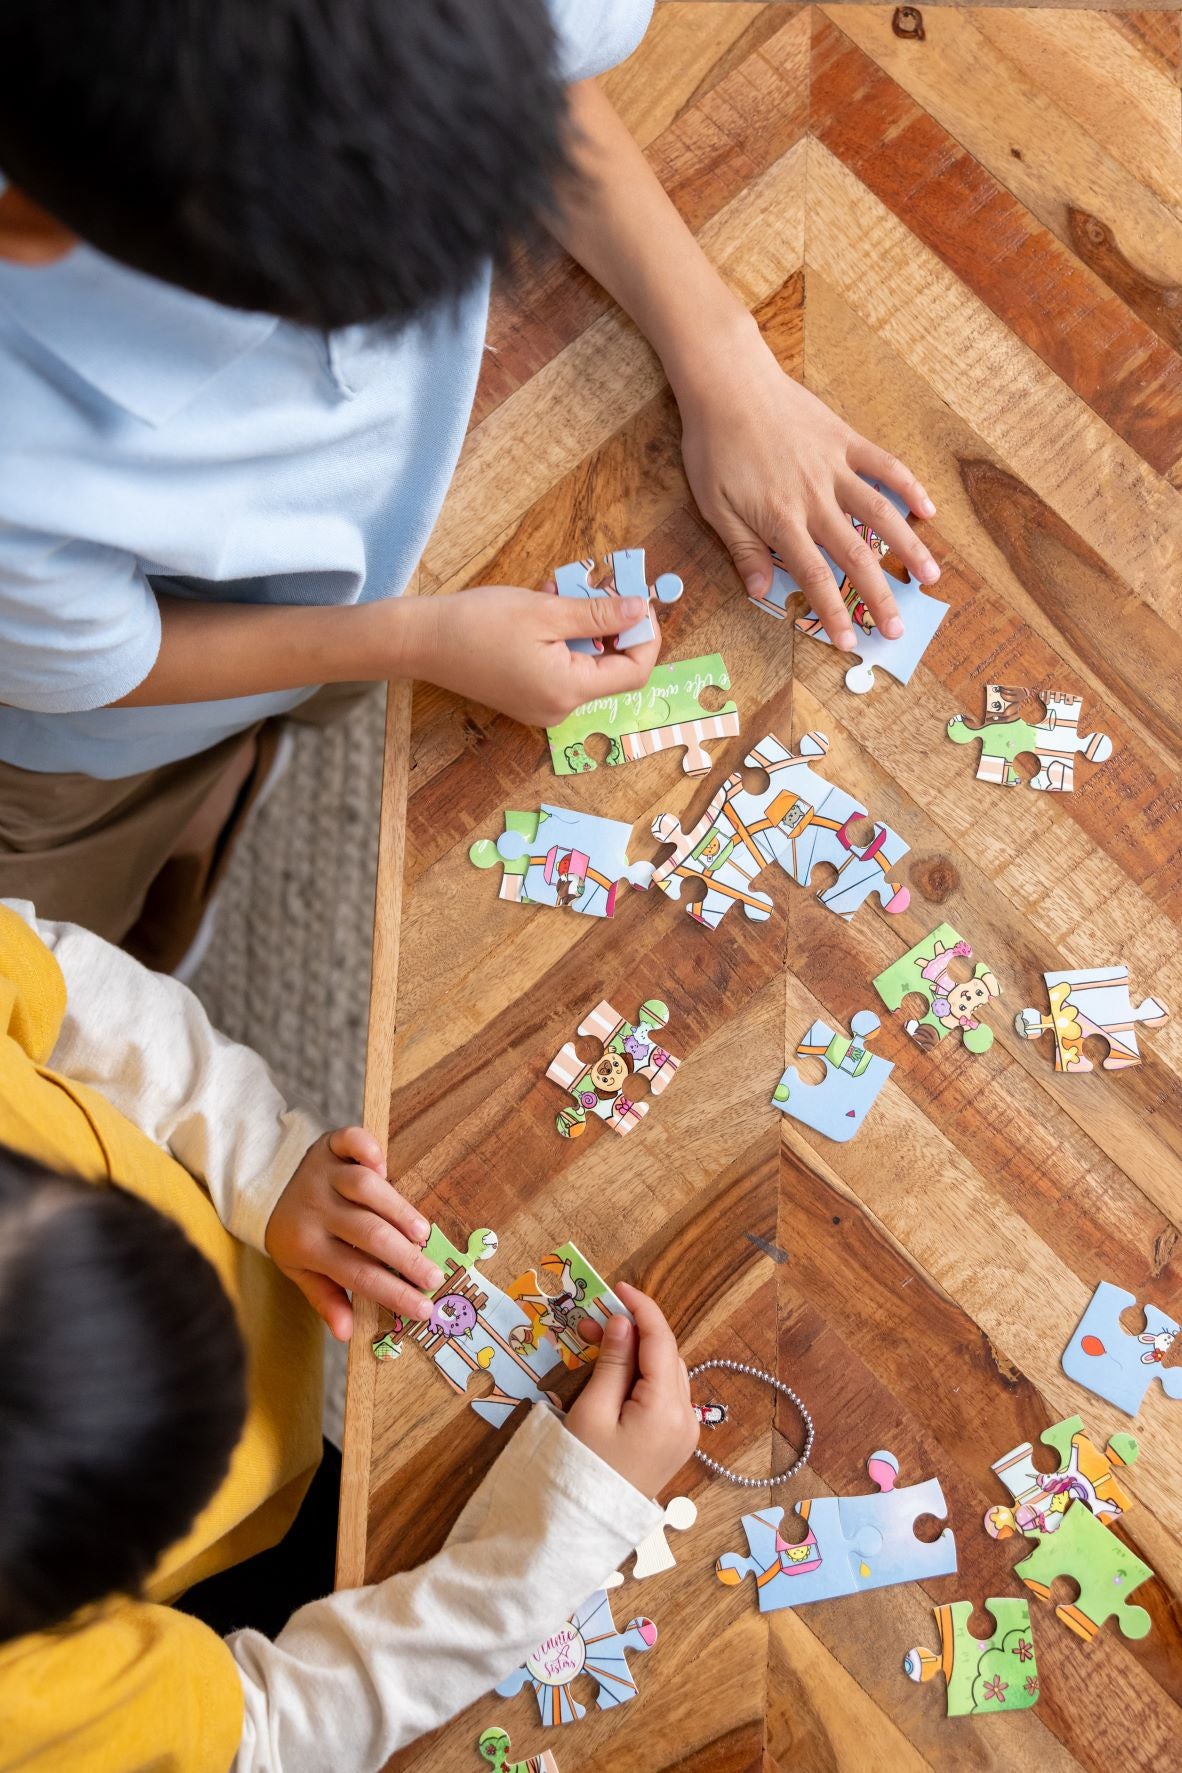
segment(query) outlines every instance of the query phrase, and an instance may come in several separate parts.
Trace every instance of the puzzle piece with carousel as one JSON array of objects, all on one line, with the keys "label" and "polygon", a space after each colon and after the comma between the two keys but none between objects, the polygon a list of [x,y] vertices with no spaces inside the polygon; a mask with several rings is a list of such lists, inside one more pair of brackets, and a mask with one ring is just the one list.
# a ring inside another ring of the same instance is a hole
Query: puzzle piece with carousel
[{"label": "puzzle piece with carousel", "polygon": [[564,1625],[544,1640],[528,1657],[524,1665],[497,1685],[495,1691],[503,1697],[513,1697],[527,1684],[533,1687],[543,1726],[570,1723],[585,1716],[585,1707],[573,1696],[572,1683],[581,1672],[589,1673],[598,1684],[597,1707],[603,1711],[631,1701],[637,1695],[626,1652],[648,1652],[657,1640],[657,1627],[646,1617],[634,1617],[622,1633],[616,1629],[607,1593],[600,1589],[579,1606]]},{"label": "puzzle piece with carousel", "polygon": [[986,1512],[983,1523],[991,1538],[1002,1540],[1019,1534],[1039,1539],[1058,1530],[1070,1505],[1086,1507],[1103,1525],[1109,1525],[1131,1507],[1133,1499],[1121,1484],[1118,1473],[1135,1463],[1140,1449],[1134,1437],[1123,1433],[1114,1434],[1101,1451],[1084,1431],[1081,1417],[1075,1415],[1049,1427],[1039,1439],[1057,1453],[1060,1462],[1057,1472],[1043,1473],[1034,1465],[1032,1443],[1026,1441],[996,1461],[991,1467],[1012,1497],[1013,1506],[995,1505]]},{"label": "puzzle piece with carousel", "polygon": [[706,688],[730,689],[730,677],[719,653],[656,666],[644,687],[621,695],[596,698],[575,709],[561,724],[546,730],[554,774],[561,776],[584,773],[598,767],[586,748],[586,740],[597,733],[610,741],[605,764],[611,767],[684,746],[683,773],[693,776],[705,774],[713,764],[705,742],[739,735],[739,712],[734,701],[728,701],[716,712],[707,712],[699,697]]},{"label": "puzzle piece with carousel", "polygon": [[626,850],[633,830],[629,824],[570,809],[545,804],[534,814],[506,810],[504,815],[505,831],[498,840],[478,839],[469,849],[469,860],[481,870],[504,864],[499,897],[513,902],[567,908],[584,915],[612,917],[621,881],[643,889],[649,884],[653,870],[651,862],[630,863]]},{"label": "puzzle piece with carousel", "polygon": [[989,1050],[995,1041],[992,1030],[980,1022],[978,1012],[1002,991],[992,967],[983,961],[976,964],[971,980],[958,982],[951,972],[950,963],[955,960],[972,961],[973,949],[949,923],[942,923],[873,980],[875,990],[890,1011],[898,1011],[907,995],[916,994],[928,1000],[928,1008],[923,1015],[906,1021],[905,1030],[924,1049],[931,1049],[953,1031],[960,1029],[965,1048],[978,1055]]},{"label": "puzzle piece with carousel", "polygon": [[535,1270],[527,1271],[510,1284],[509,1295],[530,1319],[530,1329],[515,1331],[509,1339],[517,1349],[528,1350],[547,1337],[557,1346],[562,1363],[572,1370],[595,1359],[607,1324],[613,1316],[622,1315],[632,1322],[632,1314],[573,1243],[562,1244],[540,1264],[544,1273],[557,1278],[558,1293],[548,1293],[542,1286]]},{"label": "puzzle piece with carousel", "polygon": [[967,1627],[974,1608],[970,1600],[942,1604],[933,1609],[941,1647],[938,1654],[925,1647],[912,1648],[903,1660],[904,1671],[912,1681],[926,1683],[942,1672],[946,1681],[946,1716],[984,1715],[1029,1708],[1038,1701],[1039,1679],[1028,1602],[1014,1597],[989,1597],[984,1604],[996,1623],[990,1639],[975,1639]]},{"label": "puzzle piece with carousel", "polygon": [[604,1049],[600,1058],[585,1064],[569,1040],[551,1062],[545,1076],[569,1091],[575,1101],[556,1116],[557,1130],[567,1139],[583,1135],[591,1117],[600,1119],[621,1135],[629,1133],[649,1111],[648,1101],[636,1101],[624,1092],[631,1076],[647,1078],[650,1096],[657,1096],[670,1084],[681,1062],[652,1038],[669,1022],[668,1006],[658,999],[643,1003],[636,1024],[624,1020],[607,1000],[602,1000],[576,1030],[580,1038],[599,1038]]},{"label": "puzzle piece with carousel", "polygon": [[794,1505],[794,1513],[806,1523],[806,1537],[799,1543],[789,1543],[778,1530],[785,1511],[780,1506],[742,1517],[750,1556],[726,1553],[716,1561],[717,1580],[729,1586],[739,1585],[747,1574],[753,1575],[761,1613],[911,1581],[923,1581],[956,1572],[957,1556],[953,1531],[946,1526],[933,1542],[921,1541],[914,1532],[915,1521],[926,1515],[946,1519],[947,1505],[938,1479],[897,1489],[898,1461],[889,1450],[872,1453],[866,1465],[877,1494],[802,1500]]},{"label": "puzzle piece with carousel", "polygon": [[1151,1384],[1158,1380],[1169,1398],[1182,1400],[1182,1367],[1162,1365],[1180,1331],[1179,1324],[1151,1303],[1144,1306],[1146,1329],[1136,1336],[1126,1331],[1119,1321],[1123,1312],[1137,1303],[1134,1295],[1104,1280],[1097,1287],[1065,1351],[1061,1363],[1068,1376],[1129,1415],[1135,1417]]},{"label": "puzzle piece with carousel", "polygon": [[851,1017],[851,1038],[835,1032],[822,1020],[814,1021],[796,1048],[797,1058],[819,1058],[825,1066],[825,1078],[815,1085],[803,1081],[793,1065],[786,1068],[772,1096],[773,1105],[787,1116],[837,1142],[848,1142],[856,1135],[894,1067],[891,1063],[869,1052],[865,1043],[881,1025],[878,1016],[864,1009]]},{"label": "puzzle piece with carousel", "polygon": [[1105,1039],[1110,1050],[1101,1063],[1104,1070],[1122,1069],[1142,1063],[1137,1036],[1137,1024],[1153,1028],[1164,1026],[1170,1013],[1158,999],[1150,996],[1134,1007],[1130,1000],[1127,966],[1120,964],[1101,968],[1049,972],[1044,974],[1050,1007],[1049,1014],[1030,1007],[1016,1012],[1014,1030],[1023,1039],[1036,1039],[1049,1030],[1053,1034],[1055,1071],[1079,1074],[1093,1071],[1093,1064],[1084,1051],[1084,1040],[1092,1035]]},{"label": "puzzle piece with carousel", "polygon": [[493,1767],[495,1773],[559,1773],[558,1764],[549,1750],[523,1760],[510,1761],[512,1744],[509,1734],[499,1727],[494,1726],[482,1732],[477,1745],[480,1756]]},{"label": "puzzle piece with carousel", "polygon": [[695,826],[685,833],[677,816],[664,812],[652,824],[653,835],[674,847],[674,855],[656,867],[651,884],[674,899],[680,899],[682,881],[699,877],[708,885],[703,901],[685,905],[689,916],[714,929],[733,904],[741,903],[747,917],[761,922],[770,916],[772,900],[751,886],[756,876],[775,862],[798,884],[808,885],[814,867],[825,862],[837,871],[837,879],[815,895],[821,903],[847,921],[869,897],[876,896],[888,912],[902,912],[911,895],[888,875],[910,848],[889,826],[876,825],[869,844],[855,845],[849,834],[851,825],[866,816],[864,805],[811,769],[809,761],[826,755],[830,743],[824,734],[810,732],[800,742],[799,754],[790,753],[774,735],[766,735],[745,758],[746,767],[765,771],[770,785],[758,793],[744,788],[741,771],[729,776]]},{"label": "puzzle piece with carousel", "polygon": [[[1077,755],[1097,764],[1112,756],[1113,744],[1106,733],[1079,733],[1083,697],[1070,693],[990,683],[986,685],[984,719],[980,726],[970,726],[962,714],[953,715],[946,725],[947,736],[956,743],[982,742],[975,779],[1005,786],[1021,785],[1022,778],[1012,761],[1021,754],[1035,754],[1040,767],[1028,785],[1037,791],[1072,792]],[[1020,711],[1033,693],[1044,703],[1044,714],[1038,722],[1030,722]]]},{"label": "puzzle piece with carousel", "polygon": [[[554,575],[558,596],[568,598],[592,600],[607,596],[635,597],[643,600],[649,607],[639,621],[616,637],[618,648],[627,648],[653,641],[657,634],[651,611],[652,602],[669,606],[679,600],[684,590],[683,582],[675,573],[660,574],[651,586],[647,582],[644,548],[614,550],[602,563],[611,575],[596,587],[589,579],[597,564],[594,558],[570,562],[556,569]],[[589,655],[601,654],[604,648],[601,638],[568,638],[567,645],[572,652]]]},{"label": "puzzle piece with carousel", "polygon": [[[839,593],[850,616],[857,644],[853,650],[862,662],[850,666],[845,675],[845,686],[854,693],[867,694],[875,685],[874,667],[881,667],[902,684],[908,683],[950,607],[923,591],[904,564],[868,524],[847,514],[853,527],[877,557],[890,586],[904,624],[904,634],[893,641],[882,635],[855,585],[823,547],[820,551],[838,584]],[[781,620],[786,616],[788,599],[799,592],[800,587],[775,556],[772,583],[764,598],[751,600],[756,606]],[[797,631],[831,646],[820,617],[811,609],[794,624]],[[901,515],[907,517],[909,507],[892,489],[870,480],[866,483],[885,496]]]}]

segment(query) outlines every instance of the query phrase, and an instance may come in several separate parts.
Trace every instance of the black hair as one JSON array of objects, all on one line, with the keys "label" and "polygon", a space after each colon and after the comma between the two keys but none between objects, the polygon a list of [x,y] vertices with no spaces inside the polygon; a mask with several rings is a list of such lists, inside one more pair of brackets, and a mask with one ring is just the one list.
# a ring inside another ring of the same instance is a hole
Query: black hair
[{"label": "black hair", "polygon": [[0,10],[0,168],[24,194],[98,249],[136,268],[230,306],[259,310],[327,329],[364,321],[403,321],[468,288],[488,256],[501,257],[552,208],[555,181],[565,168],[565,96],[557,74],[555,37],[545,0],[101,0],[3,0]]},{"label": "black hair", "polygon": [[165,1549],[182,1537],[224,1476],[246,1414],[245,1356],[235,1314],[213,1267],[173,1222],[137,1196],[56,1173],[0,1145],[0,1641],[60,1625],[81,1608],[115,1593],[137,1594]]}]

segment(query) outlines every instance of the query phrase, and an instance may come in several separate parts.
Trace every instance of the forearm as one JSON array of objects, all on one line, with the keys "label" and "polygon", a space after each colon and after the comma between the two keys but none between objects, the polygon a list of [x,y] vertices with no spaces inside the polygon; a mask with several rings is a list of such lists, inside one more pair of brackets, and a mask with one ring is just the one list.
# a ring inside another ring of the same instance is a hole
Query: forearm
[{"label": "forearm", "polygon": [[593,81],[584,81],[570,90],[575,162],[579,177],[569,202],[551,228],[556,238],[631,316],[657,352],[674,390],[691,388],[697,375],[719,360],[719,348],[729,334],[751,335],[756,323],[706,257],[603,90]]},{"label": "forearm", "polygon": [[423,652],[423,634],[430,621],[430,603],[413,598],[393,598],[366,604],[320,607],[214,603],[162,596],[158,598],[163,633],[156,661],[148,675],[114,706],[152,706],[209,701],[277,692],[333,682],[376,681],[416,675]]}]

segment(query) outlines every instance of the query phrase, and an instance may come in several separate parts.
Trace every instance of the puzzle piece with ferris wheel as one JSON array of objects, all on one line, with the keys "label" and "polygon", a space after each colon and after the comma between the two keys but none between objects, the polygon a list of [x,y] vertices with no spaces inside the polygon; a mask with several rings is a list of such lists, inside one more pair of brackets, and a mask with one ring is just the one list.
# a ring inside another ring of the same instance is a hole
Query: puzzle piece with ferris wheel
[{"label": "puzzle piece with ferris wheel", "polygon": [[522,1666],[496,1686],[495,1691],[503,1697],[514,1697],[526,1684],[533,1687],[542,1724],[548,1726],[570,1723],[585,1716],[585,1708],[575,1697],[571,1685],[580,1673],[588,1673],[598,1684],[597,1707],[604,1711],[633,1700],[637,1690],[628,1662],[628,1652],[648,1652],[658,1639],[655,1623],[644,1617],[633,1618],[622,1633],[616,1628],[607,1594],[600,1588],[581,1604],[564,1625],[541,1642]]},{"label": "puzzle piece with ferris wheel", "polygon": [[[902,684],[908,683],[950,607],[922,590],[903,562],[891,553],[888,544],[864,522],[849,515],[849,522],[876,555],[890,586],[904,624],[904,634],[893,641],[882,635],[856,587],[823,547],[819,550],[837,581],[839,593],[850,616],[860,663],[852,664],[845,674],[846,688],[857,694],[867,694],[875,685],[874,667],[881,667]],[[763,599],[751,599],[761,609],[783,620],[789,600],[800,588],[776,556],[771,586]],[[794,623],[797,631],[831,645],[819,615],[811,609]],[[868,485],[885,497],[906,518],[910,508],[892,489],[861,475]]]},{"label": "puzzle piece with ferris wheel", "polygon": [[630,862],[626,851],[632,832],[631,825],[581,811],[544,804],[536,814],[507,811],[504,815],[506,829],[499,840],[479,839],[469,849],[469,859],[477,868],[488,869],[500,862],[505,865],[499,897],[515,902],[567,908],[587,916],[612,917],[621,881],[643,889],[649,884],[653,870],[650,861]]},{"label": "puzzle piece with ferris wheel", "polygon": [[[598,587],[591,584],[590,575],[596,570],[596,560],[591,558],[568,563],[556,569],[554,575],[558,596],[588,600],[609,596],[641,598],[649,607],[641,619],[616,637],[617,648],[628,648],[652,641],[657,635],[651,612],[651,602],[668,605],[679,600],[684,590],[683,582],[675,573],[660,574],[651,586],[646,582],[645,549],[616,549],[602,562],[610,571],[610,578]],[[580,637],[567,639],[567,646],[573,652],[593,656],[604,651],[602,639]]]}]

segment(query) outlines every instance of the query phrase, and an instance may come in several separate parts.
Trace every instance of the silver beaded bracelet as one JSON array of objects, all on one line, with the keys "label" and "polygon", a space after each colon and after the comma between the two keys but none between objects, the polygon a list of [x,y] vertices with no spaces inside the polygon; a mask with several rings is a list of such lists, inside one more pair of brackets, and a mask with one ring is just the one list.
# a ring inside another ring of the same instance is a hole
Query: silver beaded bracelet
[{"label": "silver beaded bracelet", "polygon": [[703,1362],[690,1369],[688,1376],[691,1381],[707,1371],[718,1369],[729,1371],[763,1382],[789,1399],[799,1411],[806,1428],[805,1445],[795,1463],[787,1471],[764,1478],[749,1477],[734,1472],[697,1448],[694,1455],[714,1473],[742,1487],[755,1488],[773,1487],[787,1482],[807,1464],[814,1444],[815,1434],[813,1419],[809,1410],[793,1389],[773,1376],[748,1364],[724,1359],[716,1359]]}]

